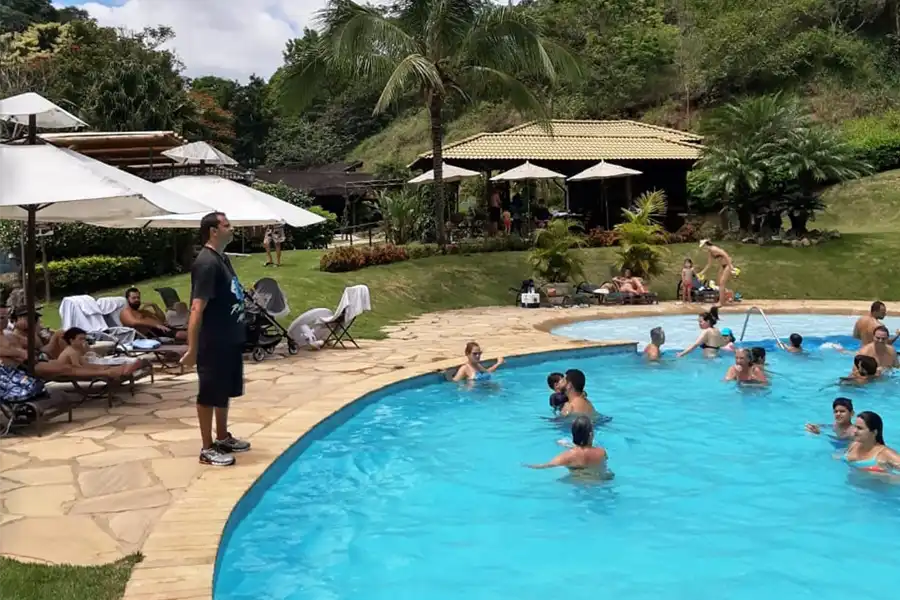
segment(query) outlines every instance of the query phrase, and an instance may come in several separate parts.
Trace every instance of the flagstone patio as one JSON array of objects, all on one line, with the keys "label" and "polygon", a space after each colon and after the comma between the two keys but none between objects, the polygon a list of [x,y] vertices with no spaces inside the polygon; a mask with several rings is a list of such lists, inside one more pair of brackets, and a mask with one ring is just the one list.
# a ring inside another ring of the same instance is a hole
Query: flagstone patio
[{"label": "flagstone patio", "polygon": [[[225,522],[236,501],[274,459],[316,423],[361,395],[402,379],[458,364],[466,341],[479,340],[487,356],[508,355],[576,347],[584,344],[548,334],[551,324],[582,319],[697,312],[700,306],[668,305],[525,310],[511,307],[460,310],[427,315],[386,328],[387,340],[360,340],[361,349],[331,349],[289,357],[276,355],[260,364],[246,364],[246,395],[232,404],[231,432],[254,442],[252,452],[238,456],[236,468],[214,469],[197,464],[199,443],[193,399],[196,389],[195,374],[157,376],[156,384],[141,386],[135,396],[123,395],[120,403],[109,409],[102,400],[89,402],[75,411],[73,423],[52,423],[40,438],[25,430],[20,436],[0,439],[0,554],[23,560],[55,563],[102,564],[141,549],[146,558],[136,569],[125,595],[126,600],[209,600],[216,549]],[[868,302],[791,301],[754,301],[769,312],[863,313],[868,309]],[[610,323],[610,344],[615,344],[615,326]]]}]

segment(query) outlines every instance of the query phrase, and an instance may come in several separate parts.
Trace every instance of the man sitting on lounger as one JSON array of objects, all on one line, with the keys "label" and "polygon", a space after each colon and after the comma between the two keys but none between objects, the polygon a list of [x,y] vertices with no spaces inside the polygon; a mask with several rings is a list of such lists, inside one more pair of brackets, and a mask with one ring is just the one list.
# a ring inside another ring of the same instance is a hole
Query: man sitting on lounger
[{"label": "man sitting on lounger", "polygon": [[[51,332],[45,330],[45,337],[41,335],[40,313],[36,313],[37,330],[35,334],[35,347],[48,358],[52,360],[58,358],[65,347],[65,343],[62,339],[63,331]],[[27,333],[28,329],[27,316],[28,312],[25,306],[18,306],[11,311],[10,320],[13,324],[13,328],[5,333],[8,338],[24,350],[28,348],[28,338]]]},{"label": "man sitting on lounger", "polygon": [[[106,377],[119,378],[129,374],[140,368],[140,364],[135,364],[112,366],[87,364],[78,366],[58,359],[54,360],[36,361],[34,374],[39,378],[47,380],[57,377]],[[22,347],[19,341],[11,335],[0,335],[0,368],[17,369],[24,365],[27,360],[27,349]]]},{"label": "man sitting on lounger", "polygon": [[183,330],[179,331],[166,324],[165,315],[155,304],[142,304],[140,291],[133,287],[126,291],[125,296],[127,303],[120,315],[120,319],[123,326],[132,328],[145,336],[154,338],[161,337],[168,337],[183,341],[187,340],[187,333]]}]

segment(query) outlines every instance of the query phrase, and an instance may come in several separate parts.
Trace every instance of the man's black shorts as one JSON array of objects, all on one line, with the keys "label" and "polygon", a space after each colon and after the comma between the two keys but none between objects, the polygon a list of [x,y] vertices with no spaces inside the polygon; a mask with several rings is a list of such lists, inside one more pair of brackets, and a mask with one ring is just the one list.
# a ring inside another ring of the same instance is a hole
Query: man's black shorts
[{"label": "man's black shorts", "polygon": [[213,407],[227,407],[231,398],[243,395],[244,387],[242,346],[230,344],[211,344],[201,346],[198,351],[197,364],[199,387],[197,402],[201,405]]}]

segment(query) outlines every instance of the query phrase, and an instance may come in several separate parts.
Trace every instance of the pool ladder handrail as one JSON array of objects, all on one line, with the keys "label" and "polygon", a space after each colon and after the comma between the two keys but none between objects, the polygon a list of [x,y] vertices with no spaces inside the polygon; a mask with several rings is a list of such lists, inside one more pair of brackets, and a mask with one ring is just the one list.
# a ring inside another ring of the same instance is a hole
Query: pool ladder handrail
[{"label": "pool ladder handrail", "polygon": [[764,311],[760,308],[756,306],[751,306],[746,312],[745,320],[739,340],[739,341],[743,341],[751,314],[755,312],[762,316],[770,332],[779,348],[783,348],[784,346],[767,317]]}]

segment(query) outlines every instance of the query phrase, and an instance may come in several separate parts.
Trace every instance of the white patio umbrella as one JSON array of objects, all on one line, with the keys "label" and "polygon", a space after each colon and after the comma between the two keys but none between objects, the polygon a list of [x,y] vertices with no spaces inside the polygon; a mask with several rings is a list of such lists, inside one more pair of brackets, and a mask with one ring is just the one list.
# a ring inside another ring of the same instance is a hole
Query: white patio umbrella
[{"label": "white patio umbrella", "polygon": [[158,185],[202,204],[208,208],[193,214],[173,214],[144,220],[147,226],[157,228],[180,228],[197,226],[204,215],[212,211],[224,212],[233,226],[248,226],[284,224],[300,228],[316,224],[325,221],[323,217],[258,190],[218,176],[180,176],[160,182]]},{"label": "white patio umbrella", "polygon": [[581,181],[606,179],[641,175],[642,172],[603,161],[595,165],[569,178],[568,181]]},{"label": "white patio umbrella", "polygon": [[38,94],[32,92],[28,92],[0,100],[0,120],[11,121],[17,124],[44,129],[65,129],[83,127],[87,126],[87,123]]},{"label": "white patio umbrella", "polygon": [[565,175],[556,172],[533,164],[527,161],[525,163],[491,178],[491,181],[510,181],[523,180],[546,179],[565,179]]},{"label": "white patio umbrella", "polygon": [[[602,161],[595,165],[569,178],[568,181],[576,181],[603,180],[614,178],[629,177],[643,174],[642,172]],[[610,225],[608,200],[606,196],[606,187],[604,183],[601,188],[602,199],[605,208],[606,220],[606,228],[609,229]],[[631,196],[630,187],[630,180],[626,182],[627,188],[627,194],[629,201]]]},{"label": "white patio umbrella", "polygon": [[33,366],[34,354],[34,335],[36,324],[34,311],[35,233],[37,221],[48,222],[120,220],[146,218],[168,213],[139,192],[110,177],[95,172],[83,161],[51,145],[0,145],[0,218],[26,220],[25,269],[26,303],[29,308],[28,319],[29,334],[28,339],[29,367]]},{"label": "white patio umbrella", "polygon": [[201,141],[191,143],[165,151],[161,154],[173,159],[180,164],[200,164],[236,166],[239,164],[236,160],[212,146],[206,142]]},{"label": "white patio umbrella", "polygon": [[[477,177],[481,175],[480,173],[444,163],[442,173],[442,182],[447,183],[456,182],[466,178]],[[419,184],[432,183],[434,180],[434,170],[432,169],[410,180],[408,184]]]}]

